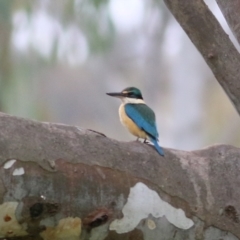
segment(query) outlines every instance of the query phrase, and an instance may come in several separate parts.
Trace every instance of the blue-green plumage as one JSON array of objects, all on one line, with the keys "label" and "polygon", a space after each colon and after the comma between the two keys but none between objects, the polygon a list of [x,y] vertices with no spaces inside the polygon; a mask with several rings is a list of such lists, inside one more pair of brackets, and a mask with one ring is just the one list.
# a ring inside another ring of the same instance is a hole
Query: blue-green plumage
[{"label": "blue-green plumage", "polygon": [[127,103],[129,104],[125,104],[125,111],[129,118],[131,118],[135,123],[138,127],[145,131],[148,135],[153,137],[154,138],[158,139],[158,133],[156,127],[155,119],[155,115],[151,108],[150,108],[145,104],[135,104]]},{"label": "blue-green plumage", "polygon": [[124,109],[125,107],[125,111],[129,118],[131,118],[134,123],[148,135],[149,139],[154,145],[156,149],[160,155],[164,156],[164,153],[162,149],[158,144],[158,134],[156,126],[155,117],[155,115],[152,109],[150,108],[145,104],[135,104],[127,103],[129,104],[125,104]]},{"label": "blue-green plumage", "polygon": [[154,145],[155,149],[157,150],[160,155],[164,156],[163,149],[159,146],[158,141],[158,132],[156,126],[155,114],[152,109],[147,106],[144,101],[140,90],[134,87],[128,87],[120,92],[112,93],[106,93],[111,96],[120,98],[123,103],[121,104],[119,109],[120,119],[124,126],[126,126],[131,133],[139,138],[143,138],[144,139],[148,138]]}]

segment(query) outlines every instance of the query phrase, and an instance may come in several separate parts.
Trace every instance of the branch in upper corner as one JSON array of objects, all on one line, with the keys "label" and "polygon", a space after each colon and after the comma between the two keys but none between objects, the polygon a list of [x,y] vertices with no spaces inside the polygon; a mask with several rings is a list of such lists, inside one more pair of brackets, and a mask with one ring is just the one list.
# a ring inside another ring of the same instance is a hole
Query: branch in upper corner
[{"label": "branch in upper corner", "polygon": [[209,67],[210,67],[216,78],[231,100],[240,115],[240,83],[239,79],[240,73],[240,56],[228,36],[224,31],[217,20],[204,2],[203,0],[186,1],[184,0],[163,0],[176,19],[180,24],[198,50],[202,55]]},{"label": "branch in upper corner", "polygon": [[238,42],[240,44],[240,4],[240,0],[227,0],[229,1],[223,0],[216,0],[218,5],[222,12],[229,26]]}]

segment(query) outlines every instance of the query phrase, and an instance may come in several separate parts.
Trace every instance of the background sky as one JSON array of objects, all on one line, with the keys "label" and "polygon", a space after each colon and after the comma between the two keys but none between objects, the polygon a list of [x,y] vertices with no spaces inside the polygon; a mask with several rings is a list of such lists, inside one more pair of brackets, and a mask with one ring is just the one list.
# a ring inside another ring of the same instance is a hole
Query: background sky
[{"label": "background sky", "polygon": [[[238,115],[201,56],[178,24],[172,16],[162,1],[156,0],[51,0],[1,0],[0,8],[0,110],[13,115],[44,121],[75,125],[82,128],[91,129],[104,133],[109,137],[122,141],[129,141],[136,140],[120,124],[118,114],[120,100],[109,97],[104,93],[114,91],[121,91],[124,87],[135,86],[141,89],[145,101],[156,113],[158,130],[160,134],[160,144],[166,147],[187,150],[199,149],[217,143],[231,144],[238,146],[240,142],[239,131],[240,124]],[[214,0],[205,1],[215,15],[238,49],[239,48]]]}]

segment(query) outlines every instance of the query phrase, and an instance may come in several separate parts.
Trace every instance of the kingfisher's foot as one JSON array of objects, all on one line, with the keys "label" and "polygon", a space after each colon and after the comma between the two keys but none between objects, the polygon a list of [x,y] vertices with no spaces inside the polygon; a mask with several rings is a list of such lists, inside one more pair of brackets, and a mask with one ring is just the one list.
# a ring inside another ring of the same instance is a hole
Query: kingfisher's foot
[{"label": "kingfisher's foot", "polygon": [[143,143],[148,144],[150,143],[146,140],[148,139],[144,139]]},{"label": "kingfisher's foot", "polygon": [[139,139],[139,138],[137,138],[136,140],[138,143]]}]

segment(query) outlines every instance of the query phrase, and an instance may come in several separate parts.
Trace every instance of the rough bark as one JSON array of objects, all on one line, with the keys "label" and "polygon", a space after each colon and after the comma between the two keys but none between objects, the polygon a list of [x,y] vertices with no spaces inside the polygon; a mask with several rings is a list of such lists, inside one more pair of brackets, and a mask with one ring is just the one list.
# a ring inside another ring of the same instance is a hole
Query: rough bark
[{"label": "rough bark", "polygon": [[203,0],[186,1],[184,0],[163,0],[176,19],[180,24],[193,43],[199,51],[212,71],[218,81],[225,91],[239,113],[240,113],[240,83],[239,79],[240,73],[240,56],[227,35],[224,31],[215,17],[205,4]]},{"label": "rough bark", "polygon": [[190,152],[166,149],[164,158],[158,155],[152,146],[138,142],[119,142],[108,138],[103,135],[90,130],[85,130],[72,126],[38,122],[0,114],[0,177],[0,239],[33,239],[108,239],[134,240],[177,239],[214,239],[236,239],[240,238],[239,220],[238,213],[240,209],[240,193],[238,189],[240,185],[239,173],[240,169],[240,149],[225,145],[217,145],[202,150]]},{"label": "rough bark", "polygon": [[227,0],[229,1],[223,0],[216,0],[229,26],[238,42],[240,44],[240,4],[240,0]]}]

